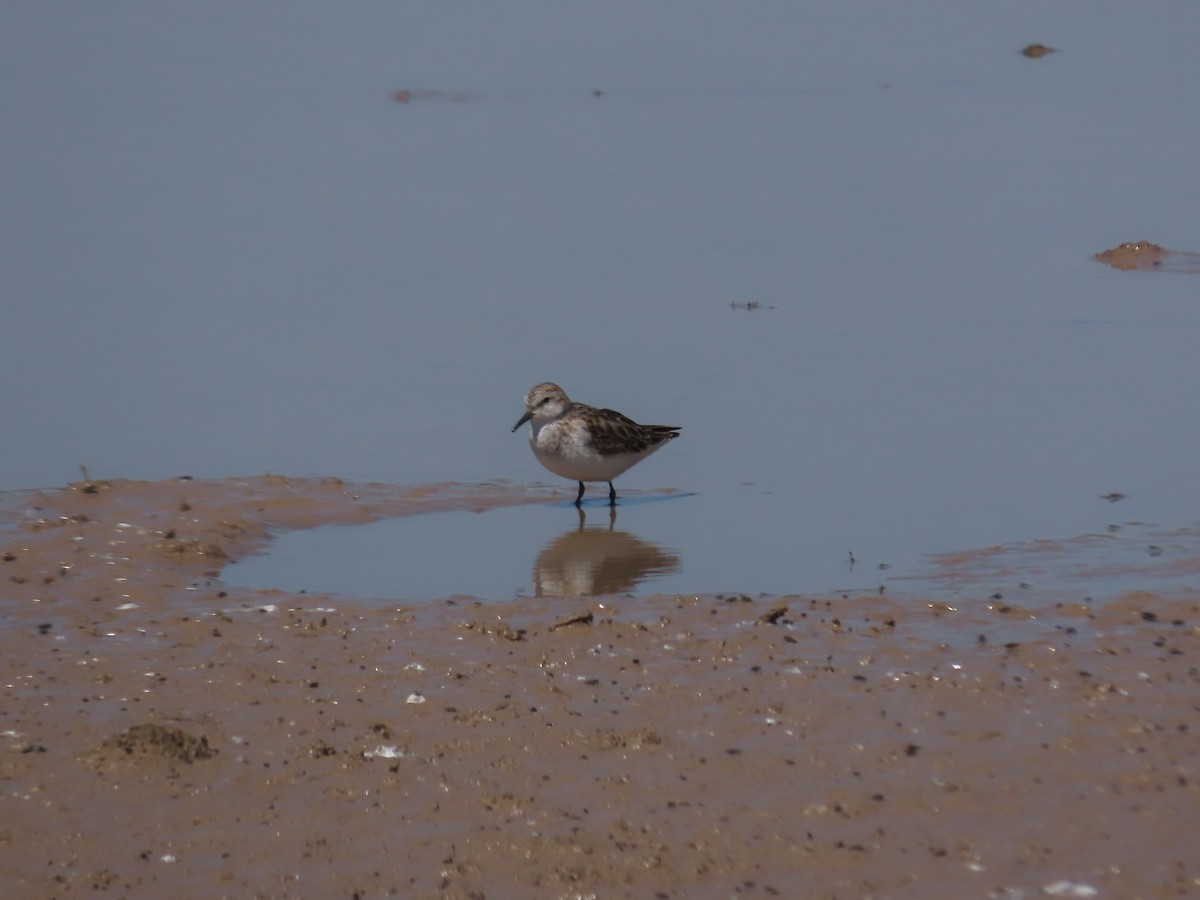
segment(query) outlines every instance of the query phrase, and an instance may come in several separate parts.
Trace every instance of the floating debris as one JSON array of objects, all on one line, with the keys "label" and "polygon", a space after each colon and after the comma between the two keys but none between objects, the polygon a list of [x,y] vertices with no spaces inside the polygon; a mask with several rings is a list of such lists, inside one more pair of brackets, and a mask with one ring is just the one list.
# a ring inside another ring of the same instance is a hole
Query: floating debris
[{"label": "floating debris", "polygon": [[1115,247],[1094,254],[1093,259],[1123,271],[1167,271],[1190,274],[1200,274],[1200,252],[1189,252],[1173,251],[1145,240],[1123,243]]},{"label": "floating debris", "polygon": [[407,105],[413,102],[432,100],[438,100],[450,102],[465,102],[470,99],[468,94],[463,93],[426,90],[418,90],[396,89],[391,96],[394,102]]},{"label": "floating debris", "polygon": [[1051,53],[1056,52],[1056,49],[1039,43],[1034,43],[1027,46],[1021,50],[1021,54],[1026,57],[1035,59],[1043,57]]}]

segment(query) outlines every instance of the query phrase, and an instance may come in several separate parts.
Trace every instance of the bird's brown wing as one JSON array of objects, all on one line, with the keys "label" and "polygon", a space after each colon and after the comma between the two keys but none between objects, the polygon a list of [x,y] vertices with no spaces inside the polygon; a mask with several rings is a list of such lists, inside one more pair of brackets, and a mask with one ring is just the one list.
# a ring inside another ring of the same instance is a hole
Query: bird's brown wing
[{"label": "bird's brown wing", "polygon": [[602,408],[599,412],[604,417],[609,428],[601,429],[592,435],[592,441],[597,451],[603,455],[612,455],[625,452],[640,452],[653,445],[659,444],[678,436],[679,428],[675,426],[640,425],[617,411]]}]

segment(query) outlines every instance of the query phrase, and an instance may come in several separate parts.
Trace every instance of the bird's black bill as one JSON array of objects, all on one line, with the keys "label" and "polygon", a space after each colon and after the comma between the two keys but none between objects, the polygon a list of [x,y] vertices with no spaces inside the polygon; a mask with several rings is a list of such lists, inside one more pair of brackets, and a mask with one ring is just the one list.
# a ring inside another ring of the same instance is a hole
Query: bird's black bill
[{"label": "bird's black bill", "polygon": [[524,424],[529,421],[532,417],[532,412],[526,412],[517,422],[512,428],[512,432],[514,432]]}]

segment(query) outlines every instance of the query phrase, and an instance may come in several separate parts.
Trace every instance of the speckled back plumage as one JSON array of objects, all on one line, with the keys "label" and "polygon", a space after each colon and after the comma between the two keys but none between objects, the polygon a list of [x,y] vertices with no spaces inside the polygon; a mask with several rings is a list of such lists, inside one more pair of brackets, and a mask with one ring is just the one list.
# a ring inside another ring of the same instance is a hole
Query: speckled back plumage
[{"label": "speckled back plumage", "polygon": [[600,409],[583,404],[575,403],[573,409],[581,409],[586,413],[596,414],[605,424],[605,428],[592,431],[591,437],[593,446],[602,455],[610,455],[629,452],[640,453],[652,446],[661,444],[679,436],[680,428],[676,426],[654,425],[642,425],[614,410],[604,408]]}]

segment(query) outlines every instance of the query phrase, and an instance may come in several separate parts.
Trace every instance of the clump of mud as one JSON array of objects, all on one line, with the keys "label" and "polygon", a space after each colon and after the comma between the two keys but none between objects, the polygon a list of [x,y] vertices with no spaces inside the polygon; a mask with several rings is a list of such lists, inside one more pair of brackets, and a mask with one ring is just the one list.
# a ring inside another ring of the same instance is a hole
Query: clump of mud
[{"label": "clump of mud", "polygon": [[1056,52],[1056,48],[1051,47],[1038,43],[1033,43],[1023,48],[1021,52],[1024,57],[1038,59],[1050,54]]},{"label": "clump of mud", "polygon": [[133,726],[105,740],[95,755],[98,761],[116,761],[124,759],[161,759],[173,764],[190,764],[216,756],[220,751],[210,746],[206,736],[196,737],[177,727],[148,723]]},{"label": "clump of mud", "polygon": [[1173,251],[1146,240],[1140,240],[1121,244],[1093,255],[1093,259],[1123,271],[1167,271],[1191,274],[1200,274],[1200,252],[1187,252]]}]

